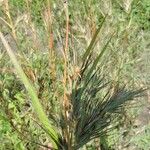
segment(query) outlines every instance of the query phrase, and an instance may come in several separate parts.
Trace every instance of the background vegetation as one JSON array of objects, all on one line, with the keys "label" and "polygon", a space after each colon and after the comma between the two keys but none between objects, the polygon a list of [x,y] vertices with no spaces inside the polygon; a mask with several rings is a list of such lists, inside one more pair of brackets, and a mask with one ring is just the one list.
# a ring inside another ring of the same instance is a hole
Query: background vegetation
[{"label": "background vegetation", "polygon": [[[17,150],[40,150],[56,148],[57,149],[81,149],[128,150],[133,149],[138,150],[149,150],[150,130],[149,118],[150,108],[150,94],[148,89],[145,93],[145,97],[141,93],[141,89],[149,88],[150,80],[150,41],[150,2],[146,0],[86,0],[66,1],[60,0],[54,1],[44,0],[1,0],[0,3],[0,94],[0,149]],[[131,103],[127,101],[134,99]],[[75,144],[71,148],[71,143]]]}]

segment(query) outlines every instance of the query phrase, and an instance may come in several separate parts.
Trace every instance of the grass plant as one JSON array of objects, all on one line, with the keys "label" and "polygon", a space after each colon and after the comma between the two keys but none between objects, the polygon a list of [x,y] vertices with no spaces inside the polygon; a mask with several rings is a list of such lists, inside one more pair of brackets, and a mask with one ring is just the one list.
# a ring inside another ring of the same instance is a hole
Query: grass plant
[{"label": "grass plant", "polygon": [[[135,1],[131,1],[113,2],[109,0],[104,3],[96,1],[85,1],[87,0],[73,2],[65,1],[32,1],[26,0],[20,1],[13,0],[2,2],[0,11],[1,17],[0,16],[1,62],[1,77],[0,87],[1,97],[0,101],[1,105],[0,125],[5,124],[7,129],[0,130],[4,139],[3,135],[7,135],[7,139],[15,137],[16,141],[5,141],[1,149],[50,149],[75,150],[85,148],[91,141],[94,149],[111,149],[107,140],[109,134],[121,127],[126,118],[128,108],[139,99],[143,96],[144,90],[141,85],[137,87],[137,83],[133,71],[134,65],[138,60],[137,41],[135,40],[136,34],[130,31],[137,32],[138,26],[134,20]],[[9,134],[11,130],[13,135]]]}]

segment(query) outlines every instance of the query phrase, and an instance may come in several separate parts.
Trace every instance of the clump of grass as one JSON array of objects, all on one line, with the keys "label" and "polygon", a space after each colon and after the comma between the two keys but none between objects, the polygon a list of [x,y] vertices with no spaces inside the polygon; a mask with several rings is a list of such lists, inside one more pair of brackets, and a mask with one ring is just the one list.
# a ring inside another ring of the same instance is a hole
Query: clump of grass
[{"label": "clump of grass", "polygon": [[[37,32],[37,27],[32,19],[29,5],[30,1],[26,0],[27,7],[29,18],[26,25],[32,27],[31,31],[34,35],[31,39],[33,43],[29,47],[28,43],[24,46],[19,38],[19,26],[18,28],[18,32],[14,26],[13,20],[7,10],[6,14],[8,14],[9,18],[7,22],[11,21],[10,30],[17,44],[18,48],[24,49],[27,48],[27,51],[13,51],[1,30],[0,37],[5,48],[13,64],[16,71],[31,99],[31,102],[38,119],[33,119],[39,127],[43,129],[43,132],[48,133],[43,135],[50,138],[50,142],[46,145],[33,141],[33,143],[53,149],[58,149],[75,150],[81,148],[92,140],[100,137],[104,137],[115,128],[120,125],[120,121],[123,119],[124,113],[124,109],[130,101],[141,96],[144,90],[142,89],[134,90],[130,89],[121,82],[120,77],[120,73],[122,68],[123,60],[118,59],[117,71],[115,70],[115,76],[111,73],[114,63],[109,60],[110,66],[104,60],[108,60],[108,55],[110,54],[115,57],[116,52],[113,48],[115,37],[123,33],[123,39],[118,39],[123,43],[123,47],[125,50],[128,39],[126,38],[127,28],[119,33],[114,28],[114,26],[110,28],[112,16],[112,11],[107,15],[101,12],[99,19],[93,20],[94,12],[99,13],[99,11],[91,6],[89,15],[88,8],[92,2],[87,3],[84,1],[86,15],[88,19],[83,19],[89,29],[86,38],[80,37],[79,39],[84,41],[88,46],[82,46],[82,42],[78,42],[77,37],[79,36],[78,33],[73,34],[76,30],[72,31],[74,26],[71,24],[73,12],[71,15],[67,1],[64,4],[60,15],[63,17],[61,26],[57,24],[55,18],[53,16],[56,12],[52,10],[53,2],[46,1],[45,11],[48,13],[43,19],[45,24],[41,26],[42,31],[45,35],[43,38],[45,43],[41,46],[37,41],[39,36]],[[38,62],[38,55],[45,56],[39,51],[42,46],[44,46],[46,55],[48,56],[44,65],[41,61]],[[62,28],[61,34],[54,26],[54,24]],[[35,67],[34,61],[33,54],[37,59],[38,65]],[[80,45],[81,50],[86,49],[83,53],[77,49]],[[58,54],[56,49],[58,49],[56,45],[61,45]],[[79,17],[76,22],[80,25]],[[26,41],[29,37],[24,35]],[[112,80],[117,76],[116,82]],[[127,26],[130,26],[130,19]],[[112,50],[111,54],[108,50]],[[25,140],[24,136],[21,140]],[[8,1],[6,6],[9,6]],[[77,46],[73,43],[78,43]],[[20,60],[24,61],[23,64]],[[78,26],[82,29],[82,26]],[[40,138],[36,140],[41,140]]]}]

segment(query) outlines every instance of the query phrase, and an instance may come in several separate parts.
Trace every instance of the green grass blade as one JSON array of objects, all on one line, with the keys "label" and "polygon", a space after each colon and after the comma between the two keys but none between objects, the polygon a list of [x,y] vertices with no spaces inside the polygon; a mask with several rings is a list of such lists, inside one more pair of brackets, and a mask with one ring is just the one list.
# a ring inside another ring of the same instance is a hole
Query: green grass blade
[{"label": "green grass blade", "polygon": [[99,62],[101,57],[102,57],[108,46],[114,34],[113,34],[107,42],[100,53],[94,61],[88,73],[87,74],[85,82],[85,86],[86,85],[88,81],[91,77],[92,74],[97,66],[98,62]]},{"label": "green grass blade", "polygon": [[106,16],[101,23],[95,33],[89,45],[84,54],[82,59],[84,60],[82,61],[85,61],[93,49],[93,47],[95,43],[97,37],[104,23],[107,16]]},{"label": "green grass blade", "polygon": [[55,149],[57,149],[57,145],[56,142],[58,142],[58,134],[54,128],[55,127],[51,126],[49,121],[43,109],[41,104],[40,103],[36,93],[36,90],[35,89],[29,81],[23,70],[17,60],[15,55],[12,50],[5,38],[3,34],[0,31],[0,37],[4,46],[5,47],[8,54],[9,55],[12,62],[19,76],[23,83],[31,98],[33,108],[37,115],[41,123],[48,133],[49,134],[52,141],[52,143]]}]

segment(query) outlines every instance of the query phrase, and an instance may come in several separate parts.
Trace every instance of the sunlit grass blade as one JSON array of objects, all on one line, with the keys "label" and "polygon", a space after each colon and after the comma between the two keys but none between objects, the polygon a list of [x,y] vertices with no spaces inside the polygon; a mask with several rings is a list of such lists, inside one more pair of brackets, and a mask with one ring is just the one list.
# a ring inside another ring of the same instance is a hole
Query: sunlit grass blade
[{"label": "sunlit grass blade", "polygon": [[50,123],[50,122],[47,117],[42,107],[42,105],[41,105],[37,96],[35,88],[33,86],[28,79],[23,70],[18,62],[16,57],[8,43],[5,38],[3,34],[0,31],[0,37],[5,48],[15,68],[20,78],[29,94],[31,98],[33,108],[37,115],[40,121],[40,122],[43,126],[47,132],[48,135],[50,136],[51,140],[52,143],[54,148],[57,149],[57,144],[55,143],[60,143],[58,142],[59,138],[58,134],[55,129]]}]

